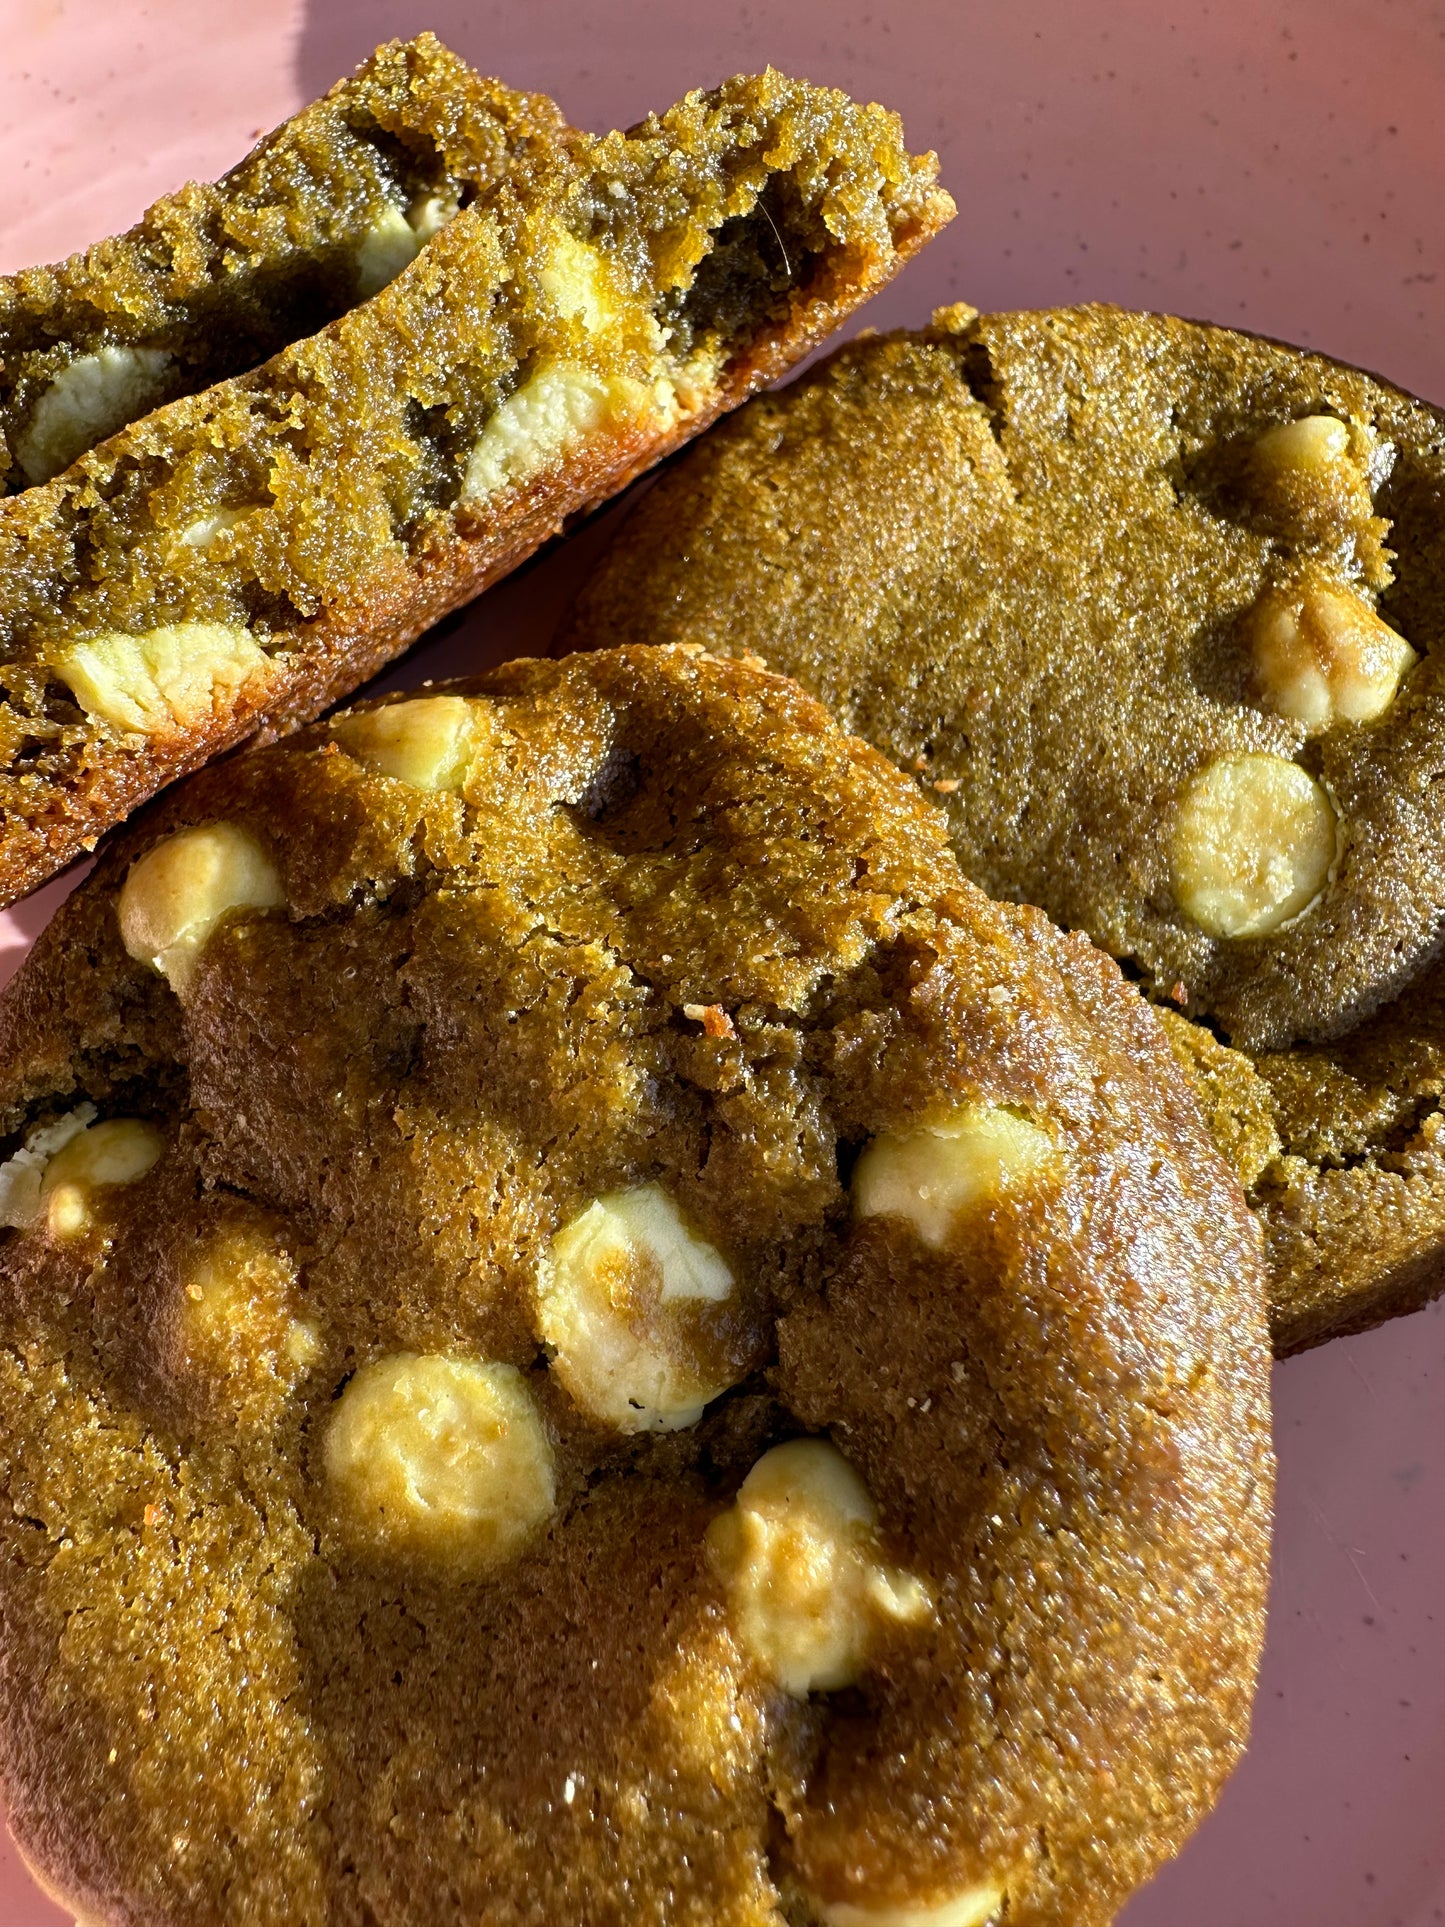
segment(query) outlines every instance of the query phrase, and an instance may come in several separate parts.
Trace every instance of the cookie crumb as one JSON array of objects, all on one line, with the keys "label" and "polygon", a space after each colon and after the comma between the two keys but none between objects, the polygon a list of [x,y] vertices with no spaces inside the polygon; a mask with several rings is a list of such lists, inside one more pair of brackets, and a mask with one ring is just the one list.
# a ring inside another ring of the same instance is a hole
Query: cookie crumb
[{"label": "cookie crumb", "polygon": [[945,794],[952,794],[960,788],[960,779],[945,779],[934,779],[931,786],[938,792]]},{"label": "cookie crumb", "polygon": [[720,1004],[706,1004],[690,1003],[683,1006],[683,1015],[690,1020],[702,1024],[705,1035],[711,1038],[736,1038],[736,1032],[729,1014]]}]

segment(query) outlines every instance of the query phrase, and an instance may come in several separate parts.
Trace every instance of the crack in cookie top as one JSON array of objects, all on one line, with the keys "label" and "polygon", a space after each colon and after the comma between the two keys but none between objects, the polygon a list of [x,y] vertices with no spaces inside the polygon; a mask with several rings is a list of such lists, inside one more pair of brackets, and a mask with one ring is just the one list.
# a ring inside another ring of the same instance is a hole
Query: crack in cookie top
[{"label": "crack in cookie top", "polygon": [[190,779],[121,836],[40,942],[0,1012],[8,1155],[0,1185],[0,1381],[4,1792],[24,1847],[83,1910],[144,1921],[527,1922],[543,1927],[1103,1921],[1204,1813],[1243,1743],[1261,1630],[1271,1469],[1258,1240],[1144,1005],[1103,955],[963,882],[935,810],[787,680],[676,649],[638,649],[538,665],[364,709]]},{"label": "crack in cookie top", "polygon": [[853,343],[786,392],[758,399],[647,495],[582,593],[564,640],[583,647],[646,640],[758,653],[805,684],[941,801],[965,872],[994,894],[1038,904],[1137,967],[1150,987],[1252,1051],[1342,1035],[1417,977],[1437,952],[1445,889],[1437,799],[1445,774],[1445,717],[1437,639],[1445,626],[1445,432],[1435,409],[1355,370],[1277,343],[1166,317],[1093,307],[992,317],[945,310],[932,330]]}]

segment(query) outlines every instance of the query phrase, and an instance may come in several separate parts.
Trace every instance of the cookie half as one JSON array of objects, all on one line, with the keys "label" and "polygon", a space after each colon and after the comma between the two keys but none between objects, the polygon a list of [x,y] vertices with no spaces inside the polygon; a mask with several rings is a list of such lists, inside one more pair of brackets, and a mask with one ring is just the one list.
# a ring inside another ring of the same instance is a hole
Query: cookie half
[{"label": "cookie half", "polygon": [[190,183],[153,204],[135,227],[57,263],[0,277],[0,477],[8,494],[51,480],[87,449],[164,403],[248,371],[379,291],[458,210],[509,173],[543,165],[549,154],[579,139],[553,101],[480,76],[429,33],[381,47],[355,73],[285,122],[217,182]]},{"label": "cookie half", "polygon": [[[1444,1220],[1437,1180],[1409,1162],[1433,1159],[1433,1070],[1396,1076],[1401,1037],[1422,1005],[1445,913],[1445,862],[1435,802],[1445,775],[1445,715],[1437,641],[1445,629],[1445,434],[1438,411],[1356,370],[1254,337],[1163,317],[1089,309],[987,317],[951,310],[924,333],[862,340],[720,431],[645,498],[583,592],[563,640],[581,646],[648,637],[758,653],[801,679],[940,802],[965,871],[995,894],[1034,902],[1127,961],[1155,998],[1210,1026],[1194,1048],[1207,1056],[1216,1036],[1246,1052],[1262,1082],[1231,1130],[1249,1135],[1254,1105],[1284,1150],[1240,1163],[1275,1253],[1275,1336],[1283,1349],[1374,1322],[1434,1289]],[[1423,1018],[1412,1059],[1437,1063]]]},{"label": "cookie half", "polygon": [[14,1828],[47,1879],[93,1913],[176,1926],[246,1919],[674,1927],[1103,1921],[1201,1817],[1243,1744],[1262,1626],[1271,1466],[1259,1236],[1148,1007],[1105,956],[1032,910],[991,904],[961,878],[936,810],[788,680],[676,650],[631,650],[538,664],[363,710],[198,775],[126,832],[56,918],[0,1005],[9,1230],[0,1243],[2,1777]]},{"label": "cookie half", "polygon": [[[318,713],[547,538],[806,353],[952,216],[931,155],[910,155],[895,115],[769,71],[686,99],[627,134],[572,136],[556,113],[476,81],[467,138],[412,98],[394,140],[417,144],[402,185],[437,178],[435,194],[417,187],[403,212],[382,177],[384,134],[340,136],[341,109],[323,102],[328,169],[356,182],[356,217],[334,274],[362,295],[400,266],[390,283],[250,370],[147,410],[59,473],[0,501],[0,618],[9,640],[0,683],[0,897],[5,902],[47,876],[165,782],[255,731],[278,732]],[[170,354],[171,318],[148,347],[128,338],[115,355]],[[48,393],[109,353],[103,346],[54,374]],[[116,243],[121,281],[150,243]],[[189,341],[201,322],[181,314],[173,323]]]}]

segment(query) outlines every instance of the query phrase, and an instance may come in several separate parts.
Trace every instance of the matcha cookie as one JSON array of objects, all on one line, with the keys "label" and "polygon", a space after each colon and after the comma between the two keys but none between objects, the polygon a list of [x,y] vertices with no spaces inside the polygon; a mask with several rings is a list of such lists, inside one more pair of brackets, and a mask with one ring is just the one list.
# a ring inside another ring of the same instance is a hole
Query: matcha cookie
[{"label": "matcha cookie", "polygon": [[[431,45],[392,51],[244,170],[247,187],[195,192],[88,261],[0,286],[0,358],[18,370],[0,417],[29,485],[0,500],[0,903],[39,883],[165,783],[255,732],[278,733],[318,714],[560,529],[804,355],[952,217],[933,156],[909,153],[896,115],[770,71],[689,96],[625,134],[581,135],[548,103],[481,81]],[[230,277],[194,243],[196,222],[211,236],[224,215],[276,241],[277,274]],[[137,309],[135,325],[97,327],[96,302]],[[248,318],[270,333],[270,359],[247,360]],[[153,257],[175,250],[180,266],[157,294]],[[341,309],[318,330],[309,284],[318,301]],[[328,214],[328,195],[350,197],[347,213]]]},{"label": "matcha cookie", "polygon": [[1205,1813],[1244,1741],[1262,1624],[1271,1468],[1259,1237],[1148,1008],[1102,953],[963,881],[936,810],[788,680],[678,650],[631,650],[538,664],[359,711],[195,776],[121,836],[43,936],[0,1008],[5,1146],[0,1272],[3,1789],[19,1840],[50,1883],[91,1914],[156,1927],[243,1921],[637,1927],[1103,1922]]},{"label": "matcha cookie", "polygon": [[[1432,1143],[1433,1097],[1392,1070],[1437,948],[1445,897],[1438,800],[1444,780],[1445,430],[1435,410],[1355,370],[1253,337],[1161,317],[1087,309],[989,317],[948,310],[928,332],[859,341],[783,394],[762,399],[673,471],[641,504],[584,590],[563,639],[573,647],[647,638],[757,653],[800,679],[940,802],[965,871],[994,895],[1034,902],[1128,962],[1149,989],[1248,1054],[1234,1074],[1252,1095],[1223,1136],[1282,1143],[1284,1156],[1240,1161],[1275,1255],[1275,1339],[1286,1350],[1420,1302],[1439,1267],[1442,1192],[1401,1164]],[[1371,1094],[1347,1100],[1326,1091],[1344,1061]],[[1348,1200],[1327,1204],[1349,1164]]]}]

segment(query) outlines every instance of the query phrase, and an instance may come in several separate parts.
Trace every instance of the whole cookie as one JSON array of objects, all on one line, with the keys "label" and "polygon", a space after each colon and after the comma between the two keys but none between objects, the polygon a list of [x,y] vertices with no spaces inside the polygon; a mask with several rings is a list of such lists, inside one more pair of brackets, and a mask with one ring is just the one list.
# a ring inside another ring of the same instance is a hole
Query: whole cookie
[{"label": "whole cookie", "polygon": [[629,650],[537,665],[362,711],[197,775],[124,833],[44,936],[0,1009],[6,1129],[0,1280],[3,1789],[19,1839],[46,1879],[89,1915],[149,1927],[252,1921],[650,1927],[1103,1922],[1204,1813],[1243,1743],[1262,1626],[1271,1470],[1259,1238],[1147,1007],[1100,952],[963,881],[936,811],[789,681],[681,650]]},{"label": "whole cookie", "polygon": [[[1214,1030],[1248,1054],[1229,1075],[1245,1111],[1220,1110],[1272,1248],[1275,1342],[1286,1350],[1418,1304],[1441,1275],[1445,1187],[1417,1127],[1435,1115],[1417,1069],[1396,1075],[1445,916],[1445,857],[1437,801],[1444,778],[1445,434],[1437,411],[1353,369],[1259,338],[1164,317],[1092,308],[990,317],[945,310],[931,330],[853,343],[786,392],[761,399],[674,469],[641,503],[584,590],[562,639],[583,647],[647,637],[758,654],[801,680],[940,801],[964,870],[993,894],[1033,902],[1127,961],[1154,995],[1209,1025],[1180,1043],[1192,1063],[1215,1050]],[[1445,1060],[1423,1039],[1410,1053],[1438,1081]],[[1341,1076],[1368,1088],[1340,1098]]]}]

